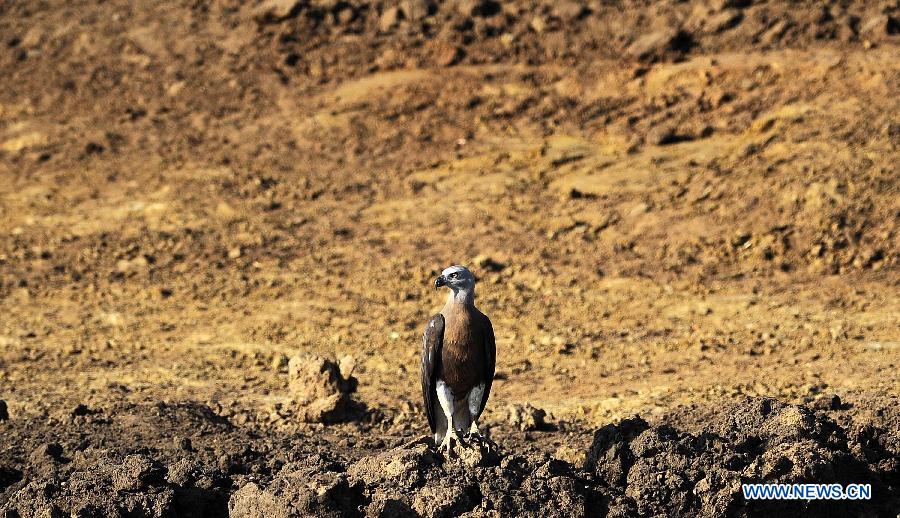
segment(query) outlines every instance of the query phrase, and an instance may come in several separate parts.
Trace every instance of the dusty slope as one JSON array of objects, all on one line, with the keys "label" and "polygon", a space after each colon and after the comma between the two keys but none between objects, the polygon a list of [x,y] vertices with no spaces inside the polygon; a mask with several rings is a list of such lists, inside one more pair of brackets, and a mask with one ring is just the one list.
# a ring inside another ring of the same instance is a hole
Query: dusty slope
[{"label": "dusty slope", "polygon": [[[897,491],[897,465],[875,457],[896,455],[900,349],[898,251],[898,9],[895,2],[818,6],[760,2],[576,4],[403,2],[401,6],[348,2],[302,2],[283,11],[234,2],[166,4],[17,2],[1,6],[0,105],[0,393],[11,414],[0,460],[5,503],[28,481],[47,480],[36,447],[60,442],[66,458],[107,458],[97,448],[151,456],[171,474],[182,457],[208,471],[205,491],[218,508],[247,479],[228,459],[252,456],[264,483],[280,472],[283,449],[339,455],[343,467],[360,455],[354,444],[376,452],[423,435],[416,372],[420,327],[441,301],[428,287],[435,272],[453,261],[472,265],[481,279],[478,302],[498,328],[499,372],[485,421],[507,452],[552,453],[581,468],[594,429],[638,412],[654,425],[674,425],[684,433],[709,433],[707,413],[747,394],[816,405],[838,393],[845,405],[829,411],[850,436],[835,452],[875,437],[877,455],[862,462]],[[317,429],[284,412],[293,397],[283,359],[299,352],[356,358],[357,400],[368,408],[362,421]],[[507,405],[525,402],[548,411],[551,431],[522,433],[505,424]],[[627,513],[642,500],[612,484]],[[268,445],[258,455],[245,452],[249,435]],[[182,450],[182,437],[203,445]]]}]

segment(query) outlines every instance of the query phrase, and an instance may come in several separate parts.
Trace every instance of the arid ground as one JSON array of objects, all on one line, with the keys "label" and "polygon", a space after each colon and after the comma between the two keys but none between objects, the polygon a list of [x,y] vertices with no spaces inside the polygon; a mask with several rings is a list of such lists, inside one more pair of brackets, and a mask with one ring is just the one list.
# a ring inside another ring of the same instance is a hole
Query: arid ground
[{"label": "arid ground", "polygon": [[[13,0],[0,4],[0,508],[2,516],[736,516],[898,516],[900,500],[900,4],[895,0],[832,3],[735,0],[554,2],[305,0],[58,1]],[[499,368],[482,426],[499,448],[461,461],[442,458],[428,444],[418,373],[423,325],[444,301],[432,281],[442,267],[468,264],[479,278],[477,304],[494,321]],[[741,482],[869,483],[871,500],[764,502],[743,499]]]}]

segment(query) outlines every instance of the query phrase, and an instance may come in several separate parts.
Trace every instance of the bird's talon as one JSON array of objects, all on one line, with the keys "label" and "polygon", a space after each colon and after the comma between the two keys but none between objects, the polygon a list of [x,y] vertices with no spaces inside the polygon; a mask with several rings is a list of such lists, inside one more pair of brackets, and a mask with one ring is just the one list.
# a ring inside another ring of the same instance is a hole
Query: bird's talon
[{"label": "bird's talon", "polygon": [[448,433],[438,448],[439,452],[448,456],[449,457],[455,456],[455,449],[459,446],[466,447],[466,442],[460,436],[455,433]]}]

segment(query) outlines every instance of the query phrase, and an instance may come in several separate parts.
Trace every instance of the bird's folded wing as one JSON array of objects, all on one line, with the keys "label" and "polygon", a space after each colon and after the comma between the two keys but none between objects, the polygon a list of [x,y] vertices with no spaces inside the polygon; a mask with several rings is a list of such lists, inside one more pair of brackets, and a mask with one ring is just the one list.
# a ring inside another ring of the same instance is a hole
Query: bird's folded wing
[{"label": "bird's folded wing", "polygon": [[482,398],[479,407],[477,415],[472,416],[477,419],[480,416],[484,409],[488,400],[496,368],[496,346],[494,333],[490,319],[486,315],[482,315],[484,330],[483,336],[485,337],[484,349],[485,353],[485,378],[484,380],[485,386]]},{"label": "bird's folded wing", "polygon": [[421,379],[425,409],[432,432],[436,432],[436,422],[434,412],[434,404],[437,398],[435,385],[438,363],[440,359],[445,323],[444,317],[439,314],[432,317],[428,323],[423,336],[423,346],[421,362]]}]

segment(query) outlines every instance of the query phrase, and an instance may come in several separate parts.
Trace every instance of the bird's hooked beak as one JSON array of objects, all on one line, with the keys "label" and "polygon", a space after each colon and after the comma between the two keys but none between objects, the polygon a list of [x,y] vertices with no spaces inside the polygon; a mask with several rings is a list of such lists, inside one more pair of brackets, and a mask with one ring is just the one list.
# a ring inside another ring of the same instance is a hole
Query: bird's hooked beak
[{"label": "bird's hooked beak", "polygon": [[439,289],[441,287],[446,285],[446,279],[442,274],[435,279],[434,286],[435,284],[435,289]]}]

